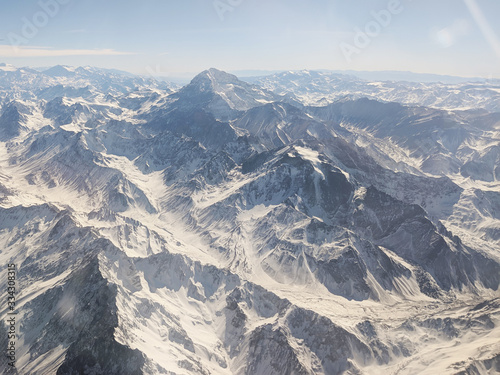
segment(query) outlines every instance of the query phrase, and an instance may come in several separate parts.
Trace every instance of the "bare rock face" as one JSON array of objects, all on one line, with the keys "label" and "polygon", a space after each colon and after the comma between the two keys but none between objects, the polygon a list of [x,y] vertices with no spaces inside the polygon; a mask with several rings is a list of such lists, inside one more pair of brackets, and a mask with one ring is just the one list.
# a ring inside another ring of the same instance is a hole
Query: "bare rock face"
[{"label": "bare rock face", "polygon": [[[108,284],[99,272],[97,261],[95,261],[71,278],[70,283],[65,285],[64,292],[69,293],[83,292],[79,289],[82,284],[89,285],[90,289],[84,292],[83,296],[89,299],[76,300],[76,308],[80,308],[79,316],[87,314],[89,318],[81,328],[69,347],[64,361],[58,369],[56,374],[84,374],[88,373],[99,374],[127,374],[140,375],[144,373],[142,369],[145,361],[143,354],[137,350],[133,350],[117,342],[114,338],[114,330],[118,324],[118,320],[116,312],[116,288]],[[59,332],[69,332],[65,327],[58,327]]]},{"label": "bare rock face", "polygon": [[7,141],[20,135],[23,130],[26,130],[24,123],[26,121],[28,113],[28,109],[20,103],[13,101],[4,106],[1,113],[0,118],[0,141]]}]

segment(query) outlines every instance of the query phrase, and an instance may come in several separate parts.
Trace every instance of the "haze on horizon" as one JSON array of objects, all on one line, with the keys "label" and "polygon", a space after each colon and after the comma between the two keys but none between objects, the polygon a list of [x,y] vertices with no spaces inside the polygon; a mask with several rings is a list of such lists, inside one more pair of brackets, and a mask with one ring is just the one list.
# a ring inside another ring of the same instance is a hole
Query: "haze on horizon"
[{"label": "haze on horizon", "polygon": [[495,15],[500,15],[500,2],[492,0],[443,0],[438,3],[430,0],[361,0],[357,1],[319,0],[312,4],[297,0],[276,0],[271,3],[260,0],[196,0],[182,1],[146,0],[141,2],[126,0],[118,1],[31,0],[20,2],[10,2],[3,7],[3,21],[0,25],[0,61],[17,66],[87,65],[125,70],[133,73],[160,76],[178,75],[184,72],[199,72],[211,66],[227,71],[244,70],[289,70],[314,69],[381,71],[403,71],[471,77],[500,78],[500,24],[495,23]]}]

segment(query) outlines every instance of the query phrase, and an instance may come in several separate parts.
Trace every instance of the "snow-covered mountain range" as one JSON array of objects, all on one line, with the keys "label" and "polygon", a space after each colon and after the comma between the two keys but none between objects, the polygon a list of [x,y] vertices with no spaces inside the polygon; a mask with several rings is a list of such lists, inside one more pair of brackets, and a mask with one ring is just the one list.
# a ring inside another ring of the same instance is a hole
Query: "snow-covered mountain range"
[{"label": "snow-covered mountain range", "polygon": [[[45,70],[13,67],[5,64],[0,65],[0,262],[6,280],[8,263],[16,265],[16,368],[9,366],[9,358],[2,355],[0,363],[3,373],[37,374],[493,374],[500,371],[500,87],[493,82],[446,85],[441,83],[369,82],[346,76],[316,72],[287,72],[245,82],[216,68],[202,72],[181,89],[167,83],[108,70],[59,66]],[[0,342],[8,348],[8,303],[3,304]]]},{"label": "snow-covered mountain range", "polygon": [[[491,112],[500,112],[500,81],[495,79],[489,80],[451,83],[433,82],[391,81],[369,81],[353,75],[327,72],[309,71],[290,71],[263,77],[250,77],[245,80],[282,95],[291,94],[298,98],[307,105],[325,105],[343,98],[369,98],[386,102],[394,102],[414,106],[424,106],[452,110],[485,109]],[[445,82],[447,77],[443,77]]]}]

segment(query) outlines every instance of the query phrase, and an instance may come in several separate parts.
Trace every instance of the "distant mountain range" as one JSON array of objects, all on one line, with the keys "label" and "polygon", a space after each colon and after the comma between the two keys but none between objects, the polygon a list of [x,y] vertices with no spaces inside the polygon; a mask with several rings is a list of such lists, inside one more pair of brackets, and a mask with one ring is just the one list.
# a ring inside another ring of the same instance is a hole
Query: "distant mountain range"
[{"label": "distant mountain range", "polygon": [[[405,71],[365,71],[343,70],[328,70],[320,69],[315,71],[320,73],[329,74],[349,75],[361,79],[369,81],[400,81],[418,83],[436,83],[457,84],[469,82],[481,82],[498,83],[499,79],[495,78],[473,77],[465,77],[445,75],[436,74],[416,73]],[[282,70],[238,70],[228,72],[237,76],[244,81],[252,80],[256,77],[262,77],[282,73]],[[181,74],[173,74],[169,77],[163,77],[162,79],[172,81],[181,84],[187,84],[197,73],[183,73]]]}]

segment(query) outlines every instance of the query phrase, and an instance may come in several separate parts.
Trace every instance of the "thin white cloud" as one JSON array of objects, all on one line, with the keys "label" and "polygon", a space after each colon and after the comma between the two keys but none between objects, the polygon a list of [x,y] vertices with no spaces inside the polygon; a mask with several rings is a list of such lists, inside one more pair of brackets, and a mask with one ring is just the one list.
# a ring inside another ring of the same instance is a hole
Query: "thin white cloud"
[{"label": "thin white cloud", "polygon": [[107,56],[130,55],[135,53],[117,51],[112,49],[55,49],[46,47],[30,46],[22,46],[0,45],[0,57],[16,58],[17,57],[50,57],[73,56]]}]

